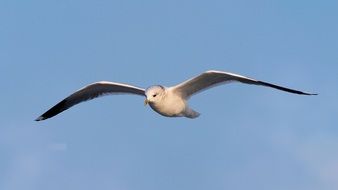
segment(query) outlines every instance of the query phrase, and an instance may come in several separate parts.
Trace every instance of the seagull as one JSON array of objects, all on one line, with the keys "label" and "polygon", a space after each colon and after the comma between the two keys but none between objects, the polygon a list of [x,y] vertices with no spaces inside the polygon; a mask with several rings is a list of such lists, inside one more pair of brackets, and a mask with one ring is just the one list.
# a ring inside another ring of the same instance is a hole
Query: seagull
[{"label": "seagull", "polygon": [[104,81],[96,82],[84,87],[70,95],[44,113],[35,120],[38,121],[44,120],[53,117],[58,114],[79,103],[106,95],[121,94],[131,94],[145,96],[144,104],[149,106],[156,112],[167,117],[178,117],[195,118],[199,116],[200,114],[189,107],[187,101],[193,95],[202,91],[218,85],[233,82],[238,82],[246,84],[257,85],[274,88],[279,90],[301,95],[318,95],[313,93],[308,93],[280,86],[232,73],[222,71],[210,70],[175,86],[169,87],[165,87],[161,85],[155,85],[145,89],[127,84]]}]

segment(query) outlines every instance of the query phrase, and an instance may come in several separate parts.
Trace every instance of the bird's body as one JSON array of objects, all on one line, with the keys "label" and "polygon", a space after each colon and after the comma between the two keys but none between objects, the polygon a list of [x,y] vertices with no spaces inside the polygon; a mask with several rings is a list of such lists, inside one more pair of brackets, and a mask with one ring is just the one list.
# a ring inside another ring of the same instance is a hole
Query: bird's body
[{"label": "bird's body", "polygon": [[199,114],[197,112],[194,114],[191,112],[195,112],[187,105],[187,101],[180,96],[180,95],[175,92],[174,88],[168,88],[161,86],[154,86],[148,89],[147,88],[146,94],[152,94],[155,88],[156,88],[161,91],[161,95],[159,99],[156,101],[147,100],[151,108],[158,113],[164,116],[169,117],[179,117],[184,116],[189,118],[193,118],[198,117]]},{"label": "bird's body", "polygon": [[117,94],[119,93],[141,95],[146,97],[145,104],[149,104],[152,109],[163,116],[170,117],[180,117],[195,118],[199,116],[200,114],[189,107],[187,102],[190,97],[195,94],[202,91],[215,86],[218,85],[230,82],[239,82],[249,84],[260,85],[273,88],[291,93],[303,95],[317,95],[300,91],[253,79],[236,74],[220,71],[207,71],[198,76],[172,87],[166,87],[159,85],[155,85],[145,89],[126,84],[103,81],[91,84],[75,92],[60,102],[36,119],[36,121],[44,120],[54,116],[75,105],[81,102],[102,96],[108,94]]},{"label": "bird's body", "polygon": [[163,89],[163,94],[158,101],[149,101],[149,104],[152,109],[158,113],[164,116],[171,117],[181,116],[181,114],[184,110],[186,106],[186,102],[180,97],[173,93],[170,89],[166,88]]}]

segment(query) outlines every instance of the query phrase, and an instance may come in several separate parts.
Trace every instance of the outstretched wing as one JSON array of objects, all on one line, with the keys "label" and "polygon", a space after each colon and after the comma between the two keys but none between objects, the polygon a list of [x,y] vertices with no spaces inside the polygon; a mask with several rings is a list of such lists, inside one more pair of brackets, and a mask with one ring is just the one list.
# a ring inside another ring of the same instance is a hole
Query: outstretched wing
[{"label": "outstretched wing", "polygon": [[144,89],[129,85],[120,83],[101,81],[102,82],[98,82],[88,85],[72,94],[54,106],[36,119],[36,121],[39,121],[47,119],[52,117],[70,108],[71,107],[84,101],[90,100],[104,95],[124,93],[131,94],[133,94],[145,96],[145,91]]},{"label": "outstretched wing", "polygon": [[187,98],[188,98],[194,94],[212,87],[222,84],[232,82],[239,82],[248,84],[259,85],[270,87],[287,92],[292,93],[303,95],[316,95],[318,94],[313,94],[300,91],[284,87],[269,83],[253,79],[243,76],[240,75],[227,72],[217,71],[207,71],[196,77],[186,81],[173,87],[173,90],[177,93],[179,93],[182,97]]}]

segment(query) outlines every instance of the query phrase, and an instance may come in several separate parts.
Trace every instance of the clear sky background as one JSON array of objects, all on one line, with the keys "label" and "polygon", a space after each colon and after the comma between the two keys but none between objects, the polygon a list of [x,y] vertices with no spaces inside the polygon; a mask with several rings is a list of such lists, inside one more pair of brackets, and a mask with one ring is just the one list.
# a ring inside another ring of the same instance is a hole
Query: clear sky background
[{"label": "clear sky background", "polygon": [[[249,189],[266,190],[329,190],[338,189],[338,126],[337,122],[338,104],[338,0],[290,0],[277,1],[259,0],[202,1],[190,0],[152,1],[105,0],[91,1],[82,0],[52,1],[34,0],[30,1],[2,0],[0,4],[0,77],[1,81],[0,132],[0,190],[7,190],[113,189],[124,190],[222,190],[226,189],[243,190]],[[74,91],[92,82],[105,80],[128,83],[144,88],[154,84],[174,85],[210,69],[229,71],[292,88],[321,94],[317,96],[300,96],[262,87],[239,84],[233,84],[217,87],[193,97],[190,102],[190,106],[202,114],[196,119],[162,117],[143,105],[143,97],[133,96],[108,96],[78,105],[51,119],[41,122],[33,121],[41,114]]]}]

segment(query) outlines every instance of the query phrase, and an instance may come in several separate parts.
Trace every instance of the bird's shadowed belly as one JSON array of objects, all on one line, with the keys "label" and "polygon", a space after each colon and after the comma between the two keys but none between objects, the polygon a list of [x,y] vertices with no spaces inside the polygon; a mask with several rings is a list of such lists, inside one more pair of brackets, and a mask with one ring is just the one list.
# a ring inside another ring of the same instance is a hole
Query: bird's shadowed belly
[{"label": "bird's shadowed belly", "polygon": [[182,113],[184,112],[186,105],[185,101],[180,98],[172,97],[171,98],[167,98],[163,101],[158,102],[154,103],[150,103],[150,107],[155,111],[160,114],[164,116],[171,117],[176,117],[183,116]]}]

